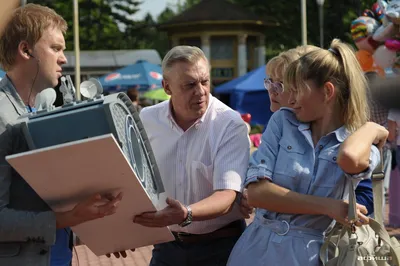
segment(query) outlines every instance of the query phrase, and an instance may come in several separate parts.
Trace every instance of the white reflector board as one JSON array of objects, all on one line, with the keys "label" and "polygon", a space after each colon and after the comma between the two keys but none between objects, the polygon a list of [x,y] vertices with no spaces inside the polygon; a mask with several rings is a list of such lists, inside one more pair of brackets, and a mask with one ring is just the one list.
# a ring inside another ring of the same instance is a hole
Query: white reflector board
[{"label": "white reflector board", "polygon": [[35,150],[5,157],[10,164],[54,211],[59,212],[71,210],[78,202],[96,193],[107,193],[112,192],[115,196],[119,191],[123,191],[123,198],[116,213],[110,216],[87,222],[72,228],[78,237],[98,256],[108,253],[136,248],[174,240],[173,236],[168,228],[149,228],[133,223],[133,216],[145,212],[156,211],[156,208],[134,172],[112,134],[101,136]]}]

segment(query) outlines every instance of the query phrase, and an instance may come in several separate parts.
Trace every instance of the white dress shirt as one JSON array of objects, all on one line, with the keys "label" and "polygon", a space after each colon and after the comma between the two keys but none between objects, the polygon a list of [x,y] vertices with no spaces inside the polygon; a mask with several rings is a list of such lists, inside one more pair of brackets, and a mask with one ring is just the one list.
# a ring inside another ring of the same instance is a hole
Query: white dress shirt
[{"label": "white dress shirt", "polygon": [[[178,200],[182,203],[188,205],[198,202],[212,195],[215,190],[227,190],[241,191],[249,160],[249,143],[248,130],[239,113],[233,110],[214,97],[210,95],[209,105],[205,114],[184,132],[176,123],[171,114],[169,100],[143,109],[139,114],[150,141],[163,182],[166,191],[165,195]],[[212,232],[234,221],[242,218],[236,203],[231,212],[223,216],[207,221],[197,221],[186,227],[181,227],[177,225],[170,226],[171,231],[203,234]]]}]

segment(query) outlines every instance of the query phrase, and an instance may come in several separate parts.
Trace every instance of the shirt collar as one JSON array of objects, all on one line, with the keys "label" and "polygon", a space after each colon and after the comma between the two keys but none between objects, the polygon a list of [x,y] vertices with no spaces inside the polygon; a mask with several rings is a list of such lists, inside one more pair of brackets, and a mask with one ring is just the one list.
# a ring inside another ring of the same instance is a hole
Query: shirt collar
[{"label": "shirt collar", "polygon": [[[326,135],[328,136],[334,134],[336,138],[339,142],[343,142],[350,134],[350,133],[346,128],[344,125]],[[308,123],[304,123],[297,120],[294,115],[288,117],[289,122],[296,126],[297,126],[299,131],[303,131],[310,130],[310,124]],[[284,109],[289,110],[292,112],[293,112],[291,108],[282,107],[281,109]]]},{"label": "shirt collar", "polygon": [[[171,111],[172,106],[171,103],[171,99],[167,100],[166,107],[167,110],[165,110],[166,118],[172,123],[172,127],[173,126],[179,127],[176,122],[172,114],[172,109]],[[203,123],[207,114],[209,111],[210,107],[212,104],[214,98],[209,93],[209,100],[208,105],[206,111],[192,126],[194,126]]]}]

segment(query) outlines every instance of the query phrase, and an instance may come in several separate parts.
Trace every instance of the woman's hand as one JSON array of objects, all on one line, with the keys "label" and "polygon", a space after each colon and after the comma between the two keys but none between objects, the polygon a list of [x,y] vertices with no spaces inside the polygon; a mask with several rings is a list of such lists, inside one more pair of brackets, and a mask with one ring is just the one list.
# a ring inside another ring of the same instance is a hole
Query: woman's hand
[{"label": "woman's hand", "polygon": [[[349,205],[348,201],[334,200],[333,200],[332,204],[331,204],[327,214],[329,217],[337,221],[337,222],[346,226],[350,226],[350,222],[348,219],[348,213]],[[357,211],[357,218],[358,218],[355,224],[356,226],[360,226],[365,225],[369,223],[369,219],[367,216],[368,211],[366,207],[362,205],[357,203],[356,205]]]},{"label": "woman's hand", "polygon": [[371,128],[373,130],[374,130],[376,135],[374,140],[373,143],[373,144],[377,145],[380,150],[384,145],[385,144],[389,134],[389,131],[384,127],[378,124],[371,122],[367,122]]}]

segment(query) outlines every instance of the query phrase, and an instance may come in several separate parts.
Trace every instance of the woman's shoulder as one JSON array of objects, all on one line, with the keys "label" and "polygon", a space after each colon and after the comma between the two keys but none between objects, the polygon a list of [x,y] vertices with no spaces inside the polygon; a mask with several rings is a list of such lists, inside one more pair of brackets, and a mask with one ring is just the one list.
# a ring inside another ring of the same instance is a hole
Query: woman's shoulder
[{"label": "woman's shoulder", "polygon": [[298,126],[300,123],[297,119],[292,109],[290,108],[282,107],[271,116],[271,120],[272,120],[279,124],[286,124],[284,123],[290,122],[290,123]]}]

